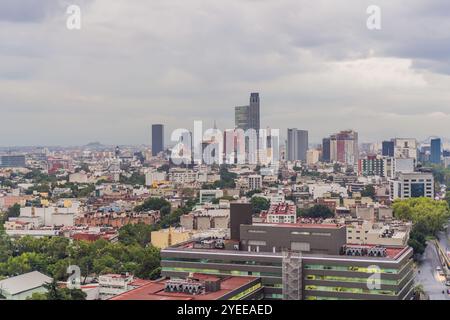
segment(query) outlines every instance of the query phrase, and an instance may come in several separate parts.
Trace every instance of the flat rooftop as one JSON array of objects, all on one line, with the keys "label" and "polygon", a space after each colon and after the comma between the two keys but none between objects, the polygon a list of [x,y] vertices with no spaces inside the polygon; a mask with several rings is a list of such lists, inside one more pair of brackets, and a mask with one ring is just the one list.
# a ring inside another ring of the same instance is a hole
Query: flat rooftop
[{"label": "flat rooftop", "polygon": [[[165,283],[170,280],[165,279],[153,281],[140,287],[113,297],[108,300],[187,300],[216,300],[234,291],[239,288],[251,283],[255,281],[255,277],[233,277],[235,276],[221,279],[220,290],[213,292],[205,292],[197,295],[193,295],[181,292],[165,292]],[[220,278],[211,275],[195,274],[195,278],[196,278],[202,281],[213,281]]]},{"label": "flat rooftop", "polygon": [[339,229],[345,227],[345,225],[341,224],[332,224],[312,223],[254,223],[251,225],[256,226],[265,226],[280,227],[301,228],[307,228],[312,229],[310,228],[329,229]]}]

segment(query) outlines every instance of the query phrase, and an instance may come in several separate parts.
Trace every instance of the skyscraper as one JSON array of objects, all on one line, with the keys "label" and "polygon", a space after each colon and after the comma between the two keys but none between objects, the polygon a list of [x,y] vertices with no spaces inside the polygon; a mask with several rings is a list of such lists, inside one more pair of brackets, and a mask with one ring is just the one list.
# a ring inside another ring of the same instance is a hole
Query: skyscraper
[{"label": "skyscraper", "polygon": [[437,139],[431,139],[431,155],[430,159],[431,163],[436,164],[440,164],[441,162],[441,152],[442,154],[441,147],[441,139],[439,138],[435,138]]},{"label": "skyscraper", "polygon": [[351,130],[342,131],[330,137],[330,161],[337,162],[348,165],[354,165],[358,163],[359,156],[358,137],[358,133]]},{"label": "skyscraper", "polygon": [[395,148],[394,141],[383,141],[382,144],[382,156],[394,157],[394,152]]},{"label": "skyscraper", "polygon": [[259,93],[251,93],[250,98],[250,104],[246,106],[239,106],[235,107],[235,127],[239,129],[247,130],[251,128],[256,130],[258,132],[260,128],[260,102]]},{"label": "skyscraper", "polygon": [[287,147],[288,161],[295,161],[299,160],[302,161],[306,161],[307,152],[308,148],[308,131],[303,130],[299,130],[295,128],[291,128],[293,129],[288,129],[287,134],[288,138]]},{"label": "skyscraper", "polygon": [[330,162],[330,138],[324,138],[322,142],[322,161],[325,162]]},{"label": "skyscraper", "polygon": [[161,124],[153,124],[152,127],[152,156],[157,156],[160,152],[164,151],[164,126]]}]

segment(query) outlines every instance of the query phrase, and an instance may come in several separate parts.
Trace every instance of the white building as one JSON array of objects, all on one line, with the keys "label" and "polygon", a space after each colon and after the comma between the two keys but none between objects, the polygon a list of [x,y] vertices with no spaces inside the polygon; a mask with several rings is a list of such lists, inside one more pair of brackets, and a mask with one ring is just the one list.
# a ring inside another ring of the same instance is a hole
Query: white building
[{"label": "white building", "polygon": [[262,186],[262,176],[260,175],[249,175],[247,179],[248,179],[248,188],[251,190],[261,190]]},{"label": "white building", "polygon": [[427,173],[416,172],[412,173],[400,173],[396,179],[390,179],[390,200],[401,199],[413,198],[422,197],[426,197],[434,199],[434,178],[432,173]]},{"label": "white building", "polygon": [[199,173],[192,170],[179,168],[174,168],[169,170],[169,179],[170,181],[178,184],[193,183],[199,180]]},{"label": "white building", "polygon": [[164,181],[167,179],[167,174],[164,172],[159,172],[155,170],[156,171],[152,171],[145,173],[145,182],[146,186],[152,186],[154,182],[155,183],[159,182]]},{"label": "white building", "polygon": [[134,279],[133,275],[127,274],[106,274],[104,275],[100,275],[98,280],[99,284],[99,295],[102,300],[110,298],[114,296],[128,291],[134,288],[130,285],[133,283]]},{"label": "white building", "polygon": [[53,279],[37,271],[32,272],[27,273],[17,276],[8,278],[0,281],[0,294],[8,300],[25,300],[30,297],[31,297],[33,293],[45,293],[48,291],[43,287],[47,283],[51,283]]},{"label": "white building", "polygon": [[393,139],[394,143],[394,157],[397,158],[412,158],[417,161],[417,154],[418,156],[417,147],[417,143],[416,139],[412,138],[395,138],[397,139]]}]

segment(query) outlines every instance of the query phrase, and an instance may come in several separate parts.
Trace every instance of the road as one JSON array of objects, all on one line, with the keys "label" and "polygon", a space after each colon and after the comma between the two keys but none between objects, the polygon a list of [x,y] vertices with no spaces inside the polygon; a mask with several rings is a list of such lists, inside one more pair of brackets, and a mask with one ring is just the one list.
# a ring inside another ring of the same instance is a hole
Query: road
[{"label": "road", "polygon": [[428,245],[419,263],[419,267],[420,273],[416,274],[416,284],[422,284],[425,292],[429,295],[430,300],[450,300],[450,296],[447,294],[442,294],[443,289],[446,292],[447,288],[444,283],[444,279],[438,275],[436,271],[436,267],[440,266],[440,262],[437,251],[434,244],[432,242],[428,242]]}]

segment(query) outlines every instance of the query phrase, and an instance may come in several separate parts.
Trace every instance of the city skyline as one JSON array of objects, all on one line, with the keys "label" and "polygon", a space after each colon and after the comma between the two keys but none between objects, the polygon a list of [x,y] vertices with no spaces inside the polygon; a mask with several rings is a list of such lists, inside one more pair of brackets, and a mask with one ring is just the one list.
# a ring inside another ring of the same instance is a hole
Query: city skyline
[{"label": "city skyline", "polygon": [[341,130],[352,129],[360,133],[360,141],[380,141],[396,137],[416,137],[419,141],[434,135],[449,139],[448,122],[450,118],[449,69],[449,22],[444,12],[448,12],[449,2],[441,0],[426,2],[422,0],[409,1],[407,6],[383,0],[377,1],[382,13],[382,30],[368,30],[366,26],[368,1],[348,1],[345,6],[331,6],[325,1],[310,2],[289,0],[279,1],[230,1],[221,5],[199,0],[170,2],[154,1],[140,4],[127,1],[83,0],[77,2],[81,9],[82,25],[81,30],[67,30],[66,25],[68,1],[42,1],[30,0],[25,4],[3,0],[0,5],[1,43],[0,58],[0,102],[2,106],[2,124],[0,128],[0,146],[61,145],[82,145],[95,140],[110,144],[148,144],[149,125],[163,122],[167,132],[192,125],[194,120],[201,120],[212,125],[216,119],[220,128],[233,128],[233,108],[246,102],[248,92],[261,92],[261,128],[298,128],[310,131],[310,140],[319,143],[323,137]]}]

